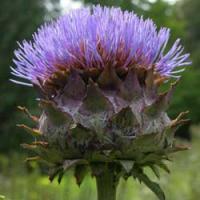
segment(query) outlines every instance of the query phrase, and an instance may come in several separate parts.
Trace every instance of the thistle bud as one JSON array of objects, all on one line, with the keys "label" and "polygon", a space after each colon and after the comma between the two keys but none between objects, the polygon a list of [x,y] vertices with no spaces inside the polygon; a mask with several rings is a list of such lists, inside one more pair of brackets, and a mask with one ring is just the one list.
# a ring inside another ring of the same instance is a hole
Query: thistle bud
[{"label": "thistle bud", "polygon": [[23,147],[33,150],[38,158],[44,160],[50,164],[50,181],[58,174],[59,183],[64,172],[70,168],[75,168],[75,176],[79,185],[83,179],[86,167],[90,169],[93,175],[97,177],[97,185],[106,173],[110,179],[105,182],[116,184],[120,177],[127,178],[131,176],[146,184],[160,199],[164,200],[164,195],[158,184],[151,181],[144,173],[144,167],[150,167],[157,176],[159,176],[158,168],[169,171],[164,161],[168,159],[169,154],[186,148],[175,145],[174,134],[178,126],[188,121],[184,119],[185,113],[181,113],[176,119],[171,120],[166,112],[176,85],[176,80],[165,93],[160,93],[160,87],[172,78],[178,79],[181,66],[189,65],[188,58],[190,54],[183,54],[183,49],[178,39],[172,47],[165,49],[170,35],[168,28],[162,28],[158,31],[154,23],[149,19],[145,20],[137,16],[132,12],[124,12],[118,8],[111,8],[96,6],[91,9],[85,8],[70,12],[54,21],[41,26],[33,36],[33,41],[23,41],[16,52],[14,62],[17,68],[12,68],[12,75],[28,80],[39,93],[39,106],[42,112],[38,119],[30,114],[25,108],[20,110],[25,111],[38,125],[32,129],[24,125],[19,125],[37,138],[32,144]]}]

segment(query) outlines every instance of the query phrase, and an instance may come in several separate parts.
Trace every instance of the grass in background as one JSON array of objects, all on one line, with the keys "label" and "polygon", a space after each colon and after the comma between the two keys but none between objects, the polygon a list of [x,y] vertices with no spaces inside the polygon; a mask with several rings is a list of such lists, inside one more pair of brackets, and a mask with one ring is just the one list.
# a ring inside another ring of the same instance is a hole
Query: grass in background
[{"label": "grass in background", "polygon": [[[96,200],[96,190],[95,179],[89,176],[86,177],[86,178],[80,187],[77,186],[71,172],[67,172],[60,185],[55,181],[50,183],[47,176],[41,174],[35,165],[33,172],[27,172],[27,168],[22,161],[23,160],[22,156],[17,155],[13,155],[10,157],[6,157],[2,155],[0,158],[0,200],[4,199],[5,200]],[[176,154],[173,157],[174,163],[169,163],[172,174],[161,173],[162,177],[160,180],[154,180],[160,183],[166,194],[167,200],[197,200],[200,196],[200,192],[199,188],[200,184],[200,137],[196,134],[200,133],[200,127],[194,127],[193,129],[194,135],[191,150]],[[119,200],[155,200],[157,199],[151,191],[142,184],[140,184],[131,178],[125,181],[121,178],[117,194]],[[154,177],[152,173],[147,168],[147,172],[150,176]]]}]

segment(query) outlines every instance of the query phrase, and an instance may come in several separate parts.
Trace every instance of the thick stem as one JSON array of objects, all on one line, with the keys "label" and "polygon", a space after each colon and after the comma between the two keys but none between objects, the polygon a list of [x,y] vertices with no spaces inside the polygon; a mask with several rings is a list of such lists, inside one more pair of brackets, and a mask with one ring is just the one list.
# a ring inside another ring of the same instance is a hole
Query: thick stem
[{"label": "thick stem", "polygon": [[100,175],[96,176],[97,190],[98,200],[116,200],[116,193],[117,181],[115,176],[114,171],[111,167],[107,166],[104,166],[102,169],[102,173]]}]

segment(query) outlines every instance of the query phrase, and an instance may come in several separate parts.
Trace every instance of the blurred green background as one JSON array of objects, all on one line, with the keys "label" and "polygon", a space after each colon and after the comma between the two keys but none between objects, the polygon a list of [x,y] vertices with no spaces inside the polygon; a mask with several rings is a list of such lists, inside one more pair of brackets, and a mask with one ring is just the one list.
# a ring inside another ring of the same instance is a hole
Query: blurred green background
[{"label": "blurred green background", "polygon": [[[23,162],[26,156],[24,151],[19,144],[33,139],[24,132],[17,128],[15,124],[19,123],[32,124],[21,113],[17,111],[17,105],[27,106],[33,114],[40,114],[35,99],[37,96],[34,90],[30,88],[13,84],[8,80],[11,78],[9,66],[13,66],[12,60],[13,56],[13,52],[17,47],[17,41],[31,38],[32,34],[40,24],[68,11],[70,9],[97,4],[112,6],[119,6],[125,10],[132,10],[146,18],[152,18],[158,27],[165,26],[171,28],[171,38],[170,43],[174,42],[176,38],[181,38],[186,51],[191,53],[192,66],[188,67],[183,74],[182,79],[173,97],[172,103],[169,112],[171,118],[177,116],[179,112],[189,110],[190,112],[189,116],[191,123],[185,126],[178,131],[178,135],[182,135],[186,139],[190,139],[189,143],[192,145],[192,150],[178,154],[173,158],[174,164],[169,163],[172,173],[169,175],[164,174],[160,181],[161,185],[166,192],[167,199],[172,200],[196,200],[200,199],[200,175],[199,171],[200,167],[200,125],[199,127],[200,120],[200,54],[200,0],[125,0],[86,0],[82,1],[76,0],[0,0],[0,66],[1,70],[0,77],[0,199],[17,200],[96,200],[96,195],[95,180],[88,176],[80,188],[76,185],[71,172],[67,173],[63,182],[59,185],[55,182],[49,184],[45,169],[41,172],[40,168],[35,163],[27,164]],[[145,199],[152,200],[157,198],[151,192],[142,185],[130,179],[126,182],[121,180],[118,190],[118,200],[140,200]]]}]

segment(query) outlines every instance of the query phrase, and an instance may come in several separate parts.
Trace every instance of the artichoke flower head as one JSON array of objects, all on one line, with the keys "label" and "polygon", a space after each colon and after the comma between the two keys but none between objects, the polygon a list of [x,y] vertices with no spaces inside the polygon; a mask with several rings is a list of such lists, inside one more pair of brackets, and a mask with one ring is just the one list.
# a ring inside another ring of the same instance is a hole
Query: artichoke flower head
[{"label": "artichoke flower head", "polygon": [[12,68],[12,75],[29,81],[29,83],[13,80],[14,82],[33,86],[39,93],[39,106],[42,112],[39,118],[30,115],[26,109],[21,107],[38,124],[33,129],[24,125],[18,125],[34,135],[36,139],[32,144],[24,144],[23,146],[34,151],[39,158],[49,163],[51,181],[57,175],[60,182],[64,172],[73,166],[75,170],[74,174],[79,185],[83,179],[85,170],[89,168],[94,176],[102,176],[105,166],[113,172],[116,183],[120,177],[127,178],[131,176],[145,183],[149,188],[153,190],[160,199],[164,199],[164,195],[158,184],[151,181],[144,173],[144,167],[150,167],[157,176],[159,176],[158,168],[169,171],[164,161],[169,159],[167,155],[186,148],[175,145],[174,134],[179,125],[188,121],[183,118],[186,113],[181,113],[176,119],[171,120],[166,112],[177,81],[173,82],[166,92],[160,93],[159,88],[171,79],[178,79],[183,66],[191,64],[188,60],[189,54],[183,54],[183,49],[178,38],[171,48],[166,48],[170,36],[169,29],[165,28],[158,30],[152,20],[136,16],[133,12],[124,12],[120,9],[95,6],[91,9],[87,8],[71,11],[58,19],[43,25],[34,33],[32,41],[23,41],[15,52],[14,62],[16,66]]}]

